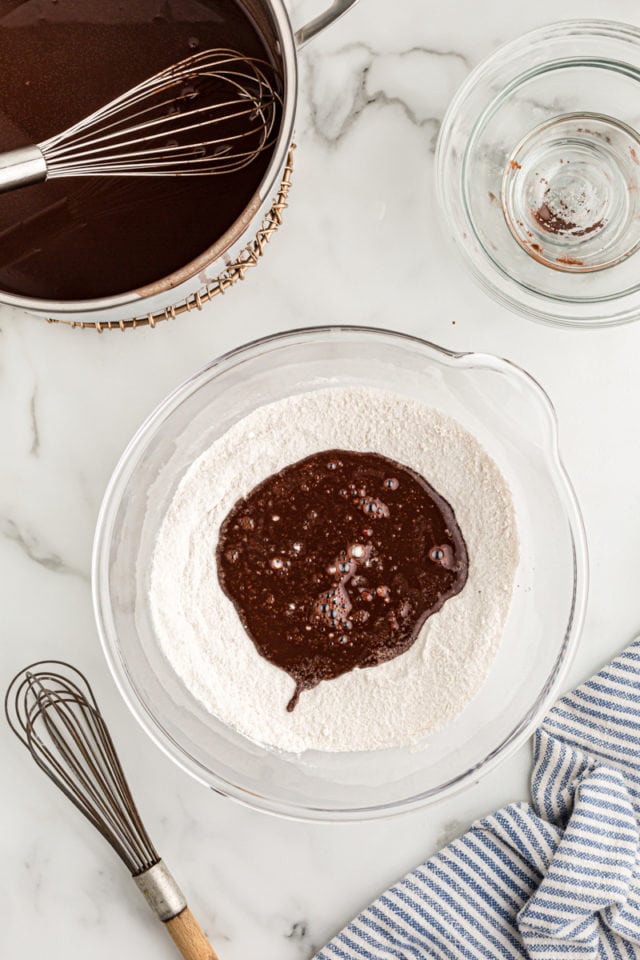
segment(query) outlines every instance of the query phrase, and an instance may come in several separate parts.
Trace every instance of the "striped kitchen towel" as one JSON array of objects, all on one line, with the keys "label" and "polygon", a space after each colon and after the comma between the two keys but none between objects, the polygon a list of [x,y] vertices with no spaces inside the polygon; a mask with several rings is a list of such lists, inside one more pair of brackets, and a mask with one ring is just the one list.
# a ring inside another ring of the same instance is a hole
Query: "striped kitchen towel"
[{"label": "striped kitchen towel", "polygon": [[317,954],[316,960],[457,960],[461,958],[500,958],[640,960],[640,638],[601,672],[555,704],[535,736],[531,803],[514,803],[475,823],[470,831],[403,878],[362,913]]}]

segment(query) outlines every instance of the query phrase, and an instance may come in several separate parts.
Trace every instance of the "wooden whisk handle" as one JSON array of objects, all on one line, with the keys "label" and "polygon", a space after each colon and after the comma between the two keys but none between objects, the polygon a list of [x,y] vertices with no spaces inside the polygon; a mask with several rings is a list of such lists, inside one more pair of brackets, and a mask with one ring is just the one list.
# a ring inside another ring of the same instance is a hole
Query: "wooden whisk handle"
[{"label": "wooden whisk handle", "polygon": [[166,928],[181,954],[184,960],[219,960],[204,933],[188,906],[182,912],[165,923]]},{"label": "wooden whisk handle", "polygon": [[150,868],[134,877],[134,881],[158,918],[163,921],[171,937],[185,960],[218,960],[217,956],[187,905],[184,895],[163,861],[160,860]]}]

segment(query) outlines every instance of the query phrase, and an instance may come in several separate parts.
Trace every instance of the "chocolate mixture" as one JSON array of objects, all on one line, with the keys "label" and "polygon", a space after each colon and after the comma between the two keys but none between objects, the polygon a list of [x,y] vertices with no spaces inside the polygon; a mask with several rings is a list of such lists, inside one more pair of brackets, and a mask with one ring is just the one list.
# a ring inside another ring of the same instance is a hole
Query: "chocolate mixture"
[{"label": "chocolate mixture", "polygon": [[570,210],[565,203],[560,202],[561,213],[554,210],[547,202],[543,202],[539,208],[532,210],[532,215],[540,227],[548,233],[561,236],[583,237],[601,228],[605,224],[602,219],[588,226],[579,228],[572,218],[577,215],[575,210]]},{"label": "chocolate mixture", "polygon": [[[126,292],[162,278],[196,258],[234,223],[258,188],[273,153],[268,150],[244,170],[225,176],[185,178],[82,178],[54,180],[0,196],[0,288],[17,294],[50,299],[87,299]],[[60,131],[149,76],[201,49],[226,47],[268,60],[265,44],[237,0],[4,0],[0,7],[0,150],[7,150],[38,142]]]},{"label": "chocolate mixture", "polygon": [[237,502],[221,526],[217,555],[219,582],[237,610],[244,627],[262,656],[291,675],[297,686],[287,709],[293,711],[301,692],[356,668],[374,666],[401,655],[414,643],[425,620],[464,588],[468,573],[467,548],[451,507],[421,476],[403,465],[377,454],[330,450],[303,459],[265,480],[244,499]]}]

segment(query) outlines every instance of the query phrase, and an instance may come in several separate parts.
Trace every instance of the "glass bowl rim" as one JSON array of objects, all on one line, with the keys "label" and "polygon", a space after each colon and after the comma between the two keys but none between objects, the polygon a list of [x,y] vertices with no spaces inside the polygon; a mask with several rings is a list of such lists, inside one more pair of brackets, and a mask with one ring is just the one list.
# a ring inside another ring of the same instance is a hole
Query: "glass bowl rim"
[{"label": "glass bowl rim", "polygon": [[[128,709],[153,743],[185,772],[215,792],[255,809],[300,821],[348,822],[389,818],[447,798],[484,776],[513,754],[527,741],[552,703],[571,664],[582,632],[588,592],[588,557],[586,535],[578,502],[559,452],[557,412],[545,390],[531,374],[513,362],[493,354],[453,351],[414,335],[367,325],[323,325],[282,331],[250,341],[219,355],[173,389],[144,420],[122,452],[105,490],[96,525],[92,556],[92,592],[94,615],[104,656],[117,688]],[[119,652],[116,632],[109,620],[108,560],[112,527],[120,502],[120,497],[136,467],[138,454],[143,450],[150,435],[166,421],[175,408],[210,379],[270,349],[345,336],[394,342],[416,348],[432,361],[486,369],[518,378],[544,412],[548,429],[545,457],[568,522],[573,550],[573,590],[568,622],[553,667],[541,692],[514,728],[484,757],[465,772],[436,787],[400,800],[358,807],[347,806],[326,808],[280,800],[275,796],[257,794],[222,777],[190,756],[163,726],[161,721],[140,697]]]},{"label": "glass bowl rim", "polygon": [[[532,44],[557,39],[605,37],[632,43],[639,51],[638,73],[640,70],[640,26],[614,19],[595,18],[572,18],[555,21],[533,28],[502,43],[471,70],[457,89],[446,109],[438,135],[435,153],[434,172],[438,211],[444,234],[460,256],[473,280],[499,304],[520,315],[544,324],[574,329],[598,329],[636,322],[640,317],[640,303],[630,304],[616,314],[605,314],[606,305],[617,298],[611,296],[602,299],[602,313],[587,320],[553,313],[555,300],[549,298],[548,307],[544,307],[544,299],[540,294],[530,303],[505,290],[479,265],[452,227],[455,217],[450,200],[445,189],[444,163],[447,144],[451,131],[467,97],[477,84],[490,75],[505,56],[530,49]],[[489,270],[504,271],[490,264]],[[539,64],[535,70],[540,70],[545,64]],[[483,253],[486,260],[491,261],[491,257]]]}]

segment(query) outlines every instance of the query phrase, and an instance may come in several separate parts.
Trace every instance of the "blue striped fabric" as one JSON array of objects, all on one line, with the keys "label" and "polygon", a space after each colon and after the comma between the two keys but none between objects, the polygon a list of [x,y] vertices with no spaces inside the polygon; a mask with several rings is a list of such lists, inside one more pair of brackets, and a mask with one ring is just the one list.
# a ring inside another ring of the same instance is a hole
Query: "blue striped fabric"
[{"label": "blue striped fabric", "polygon": [[554,706],[535,736],[531,804],[517,802],[474,824],[471,830],[394,885],[318,953],[315,960],[454,960],[472,958],[563,960],[640,960],[640,849],[638,823],[640,812],[640,639],[600,672]]}]

